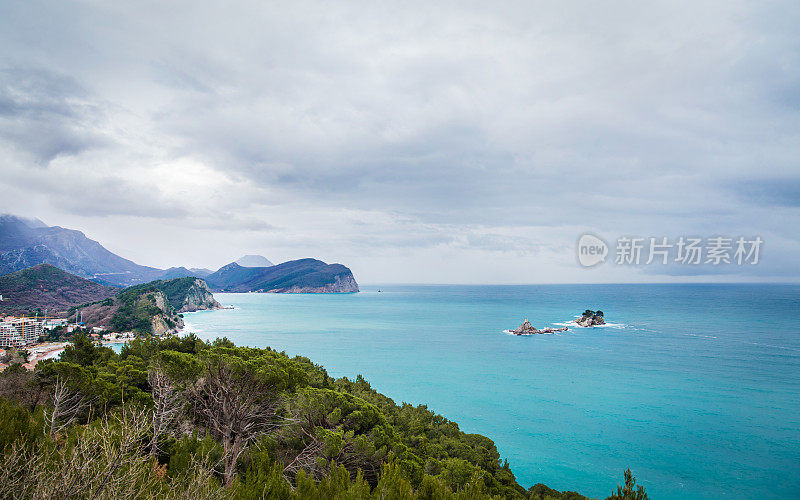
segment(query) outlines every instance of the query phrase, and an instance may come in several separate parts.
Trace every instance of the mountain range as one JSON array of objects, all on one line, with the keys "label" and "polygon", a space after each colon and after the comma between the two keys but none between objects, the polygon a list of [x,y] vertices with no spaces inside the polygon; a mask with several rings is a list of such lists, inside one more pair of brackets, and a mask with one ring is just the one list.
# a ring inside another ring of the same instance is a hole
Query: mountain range
[{"label": "mountain range", "polygon": [[235,292],[312,293],[346,293],[358,291],[358,286],[349,268],[340,264],[328,264],[315,259],[302,259],[274,265],[265,257],[258,255],[246,255],[214,272],[210,269],[174,267],[165,270],[141,265],[112,253],[97,242],[85,236],[82,232],[57,226],[48,226],[40,220],[5,214],[0,216],[0,276],[25,269],[42,263],[51,265],[75,275],[108,286],[129,286],[153,281],[189,277],[205,278],[213,290]]},{"label": "mountain range", "polygon": [[56,226],[48,226],[37,219],[27,219],[10,215],[0,215],[0,275],[24,269],[42,263],[50,264],[77,276],[123,286],[150,281],[161,278],[165,271],[147,266],[142,266],[114,254],[95,241],[88,238],[81,232]]}]

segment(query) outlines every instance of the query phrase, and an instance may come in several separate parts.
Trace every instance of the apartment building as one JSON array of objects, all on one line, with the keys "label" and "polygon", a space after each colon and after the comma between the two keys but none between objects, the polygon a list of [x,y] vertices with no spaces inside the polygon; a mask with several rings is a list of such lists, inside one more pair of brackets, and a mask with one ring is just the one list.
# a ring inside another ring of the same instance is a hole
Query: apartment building
[{"label": "apartment building", "polygon": [[0,319],[0,348],[17,347],[23,347],[37,342],[43,331],[43,321],[31,318],[9,317],[11,316]]}]

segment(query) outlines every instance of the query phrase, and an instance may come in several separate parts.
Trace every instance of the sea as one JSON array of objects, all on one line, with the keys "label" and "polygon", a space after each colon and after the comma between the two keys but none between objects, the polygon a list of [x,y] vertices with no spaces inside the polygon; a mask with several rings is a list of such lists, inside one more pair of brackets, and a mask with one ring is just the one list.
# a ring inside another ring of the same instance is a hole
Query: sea
[{"label": "sea", "polygon": [[[800,498],[800,285],[748,284],[624,284],[616,285],[460,286],[442,285],[405,286],[393,285],[365,286],[356,294],[214,294],[229,309],[185,314],[187,330],[206,340],[224,336],[241,345],[268,347],[309,358],[337,377],[362,375],[379,391],[399,402],[422,404],[458,423],[462,431],[490,436],[525,488],[539,482],[560,490],[573,490],[594,498],[606,498],[623,478],[623,471],[628,467],[653,499]],[[608,325],[545,335],[515,336],[504,332],[528,319],[538,328],[568,324],[585,309],[602,310]]]}]

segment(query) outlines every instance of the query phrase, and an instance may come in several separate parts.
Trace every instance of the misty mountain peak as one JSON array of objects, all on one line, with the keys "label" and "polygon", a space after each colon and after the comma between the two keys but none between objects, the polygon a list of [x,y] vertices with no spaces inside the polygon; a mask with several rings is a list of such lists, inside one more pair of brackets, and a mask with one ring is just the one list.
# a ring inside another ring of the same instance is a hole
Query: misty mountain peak
[{"label": "misty mountain peak", "polygon": [[265,257],[260,255],[244,255],[244,256],[236,260],[235,263],[243,267],[270,267],[275,265]]}]

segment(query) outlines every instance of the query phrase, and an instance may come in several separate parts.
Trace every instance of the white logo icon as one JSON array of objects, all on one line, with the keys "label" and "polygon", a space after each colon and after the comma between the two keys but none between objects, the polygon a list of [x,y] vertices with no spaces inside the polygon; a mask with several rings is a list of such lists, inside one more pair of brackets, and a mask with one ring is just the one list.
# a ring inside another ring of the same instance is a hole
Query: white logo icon
[{"label": "white logo icon", "polygon": [[580,265],[586,267],[591,267],[603,262],[608,254],[608,246],[603,240],[596,236],[591,234],[584,234],[579,238],[577,246],[577,255]]}]

